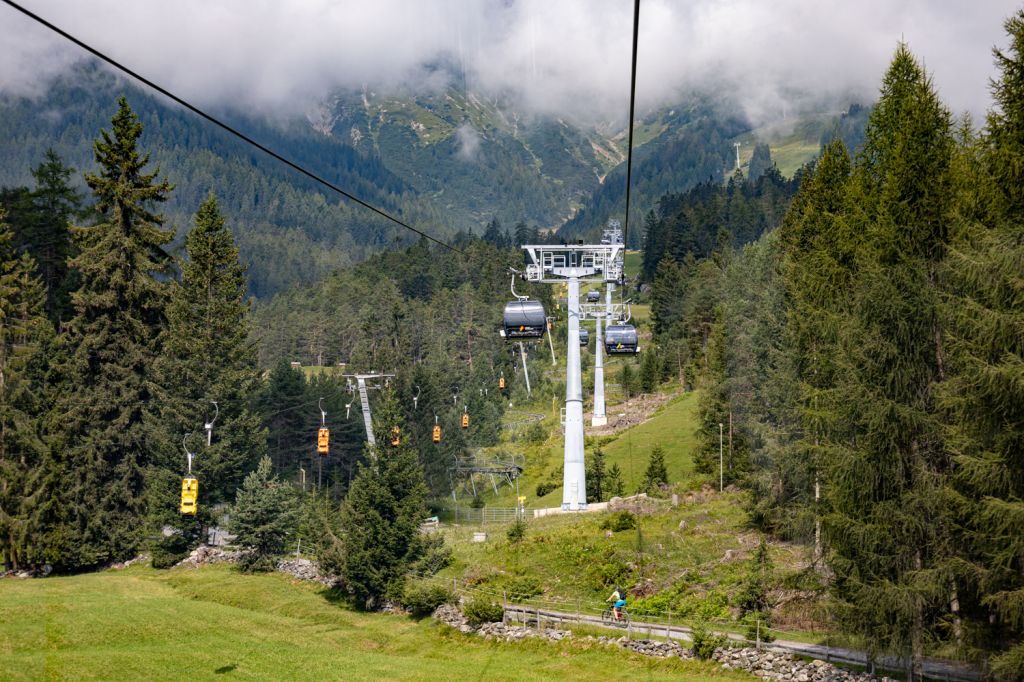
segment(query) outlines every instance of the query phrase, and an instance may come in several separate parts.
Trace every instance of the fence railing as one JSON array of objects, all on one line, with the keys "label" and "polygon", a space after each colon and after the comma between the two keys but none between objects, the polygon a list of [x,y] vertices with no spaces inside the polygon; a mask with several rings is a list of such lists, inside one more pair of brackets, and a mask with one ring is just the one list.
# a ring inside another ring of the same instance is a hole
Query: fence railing
[{"label": "fence railing", "polygon": [[[477,508],[461,507],[439,509],[437,515],[442,522],[447,523],[470,525],[476,524],[481,525],[491,523],[511,523],[516,519],[518,510],[514,507],[507,508],[489,507]],[[526,508],[525,516],[532,516],[532,511]]]}]

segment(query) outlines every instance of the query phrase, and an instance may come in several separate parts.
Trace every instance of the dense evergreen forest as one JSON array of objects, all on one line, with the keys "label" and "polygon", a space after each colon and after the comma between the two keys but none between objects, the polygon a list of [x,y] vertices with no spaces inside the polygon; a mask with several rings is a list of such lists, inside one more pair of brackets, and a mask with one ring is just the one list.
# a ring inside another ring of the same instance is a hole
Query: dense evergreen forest
[{"label": "dense evergreen forest", "polygon": [[[1012,47],[995,55],[1000,76],[993,85],[996,105],[979,131],[966,119],[955,121],[907,46],[901,44],[885,76],[859,151],[852,157],[839,132],[827,140],[820,158],[800,173],[798,192],[779,223],[779,209],[794,188],[766,175],[760,182],[699,187],[684,195],[667,195],[647,222],[644,271],[650,283],[657,356],[702,390],[697,468],[718,480],[720,424],[724,430],[724,479],[749,490],[751,519],[763,531],[814,546],[816,577],[829,587],[841,608],[834,616],[851,632],[863,637],[872,655],[886,650],[909,655],[918,679],[924,649],[947,645],[966,655],[988,658],[995,679],[1024,679],[1024,304],[1024,12],[1007,22]],[[738,249],[739,244],[774,223],[779,226]],[[699,226],[723,226],[716,241]],[[734,201],[749,213],[729,214]]]}]

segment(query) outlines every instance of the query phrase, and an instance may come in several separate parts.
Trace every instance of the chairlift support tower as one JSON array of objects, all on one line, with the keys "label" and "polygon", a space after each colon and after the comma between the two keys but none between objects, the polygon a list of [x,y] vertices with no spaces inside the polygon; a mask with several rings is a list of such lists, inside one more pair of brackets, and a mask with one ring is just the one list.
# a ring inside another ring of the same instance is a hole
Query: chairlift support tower
[{"label": "chairlift support tower", "polygon": [[579,299],[581,282],[594,282],[617,281],[622,275],[622,244],[575,245],[522,245],[526,255],[526,276],[529,281],[548,284],[566,282],[568,286],[567,307],[568,320],[563,485],[562,510],[567,511],[581,511],[587,509],[585,477],[583,407],[579,334],[582,311]]},{"label": "chairlift support tower", "polygon": [[392,374],[374,372],[363,374],[350,374],[343,375],[350,381],[355,380],[361,403],[363,417],[367,439],[367,441],[371,446],[375,446],[375,439],[373,431],[372,418],[367,392],[368,389],[378,389],[382,387],[382,382],[386,382],[395,376]]},{"label": "chairlift support tower", "polygon": [[[607,424],[605,397],[604,370],[604,347],[602,326],[606,319],[610,325],[612,318],[612,297],[614,290],[615,282],[606,277],[606,309],[604,315],[595,314],[596,322],[596,336],[594,378],[594,406],[592,418],[592,426],[602,426]],[[602,245],[623,244],[623,238],[620,221],[611,219],[602,235]],[[620,251],[619,273],[625,272],[621,261],[624,257],[624,251]]]}]

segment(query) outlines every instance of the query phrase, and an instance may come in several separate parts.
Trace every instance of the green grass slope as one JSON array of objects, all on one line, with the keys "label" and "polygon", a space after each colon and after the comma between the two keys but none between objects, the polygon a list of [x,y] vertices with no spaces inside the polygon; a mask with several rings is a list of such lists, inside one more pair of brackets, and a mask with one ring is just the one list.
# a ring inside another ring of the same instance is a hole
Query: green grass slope
[{"label": "green grass slope", "polygon": [[71,577],[0,582],[0,680],[381,680],[505,680],[622,679],[641,677],[653,680],[750,679],[709,665],[642,658],[588,642],[493,644],[440,627],[428,620],[419,622],[400,616],[353,612],[331,601],[323,591],[280,574],[245,576],[224,565],[195,570],[177,569],[161,573],[142,568]]}]

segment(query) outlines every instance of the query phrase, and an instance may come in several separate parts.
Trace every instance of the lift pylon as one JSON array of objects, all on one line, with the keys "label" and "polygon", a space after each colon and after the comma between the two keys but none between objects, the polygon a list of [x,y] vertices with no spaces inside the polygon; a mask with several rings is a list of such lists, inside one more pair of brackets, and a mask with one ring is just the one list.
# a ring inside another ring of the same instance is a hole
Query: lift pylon
[{"label": "lift pylon", "polygon": [[623,244],[608,244],[580,245],[522,245],[526,255],[526,278],[533,282],[546,283],[568,283],[567,308],[568,318],[563,485],[562,510],[578,511],[587,509],[585,475],[582,378],[580,361],[579,324],[583,314],[579,299],[581,282],[617,281],[622,276]]},{"label": "lift pylon", "polygon": [[373,431],[372,416],[367,393],[367,389],[381,389],[385,382],[396,375],[388,373],[371,372],[362,374],[349,374],[343,375],[350,381],[355,381],[361,403],[367,441],[371,446],[376,444]]}]

